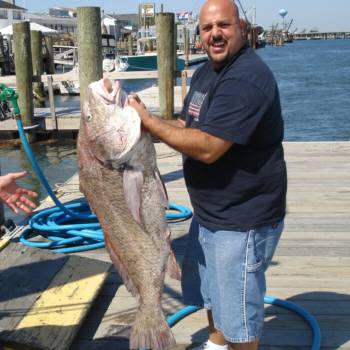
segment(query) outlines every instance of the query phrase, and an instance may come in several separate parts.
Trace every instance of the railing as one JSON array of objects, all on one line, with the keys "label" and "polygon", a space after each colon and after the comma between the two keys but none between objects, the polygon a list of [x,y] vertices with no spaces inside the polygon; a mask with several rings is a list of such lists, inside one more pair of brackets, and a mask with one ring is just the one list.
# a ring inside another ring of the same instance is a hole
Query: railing
[{"label": "railing", "polygon": [[[48,91],[49,95],[50,107],[52,119],[52,128],[57,130],[58,123],[54,105],[53,90],[53,82],[68,81],[79,81],[79,73],[77,72],[68,73],[51,75],[45,75],[41,76],[42,80],[46,79],[48,83]],[[148,79],[158,79],[158,71],[129,71],[124,72],[105,72],[103,76],[112,80],[125,80]],[[175,76],[181,78],[181,91],[182,101],[183,101],[187,92],[187,78],[191,78],[193,76],[194,70],[185,70],[181,71],[176,71]]]}]

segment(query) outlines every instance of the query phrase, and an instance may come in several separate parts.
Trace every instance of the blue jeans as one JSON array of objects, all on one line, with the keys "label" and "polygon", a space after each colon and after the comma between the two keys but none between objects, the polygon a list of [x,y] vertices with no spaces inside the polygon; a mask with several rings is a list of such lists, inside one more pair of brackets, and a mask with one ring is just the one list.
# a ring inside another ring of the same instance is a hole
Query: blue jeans
[{"label": "blue jeans", "polygon": [[199,224],[194,218],[191,224],[187,247],[182,268],[182,290],[185,304],[204,307],[211,310],[215,328],[221,332],[226,340],[233,343],[244,343],[254,341],[261,336],[264,320],[264,298],[266,290],[265,272],[271,261],[283,229],[283,221],[275,224],[247,231],[211,231]]}]

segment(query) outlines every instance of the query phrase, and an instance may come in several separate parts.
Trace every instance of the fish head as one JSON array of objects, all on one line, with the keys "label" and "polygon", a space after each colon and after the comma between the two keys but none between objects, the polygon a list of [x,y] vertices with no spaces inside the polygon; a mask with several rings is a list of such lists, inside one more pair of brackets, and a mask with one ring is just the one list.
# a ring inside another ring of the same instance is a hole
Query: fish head
[{"label": "fish head", "polygon": [[86,99],[83,106],[82,115],[82,125],[87,143],[93,155],[101,162],[105,164],[120,164],[124,162],[133,146],[138,143],[141,136],[141,122],[138,114],[135,109],[127,105],[127,95],[118,81],[114,83],[107,79],[102,79],[92,83],[88,87]]}]

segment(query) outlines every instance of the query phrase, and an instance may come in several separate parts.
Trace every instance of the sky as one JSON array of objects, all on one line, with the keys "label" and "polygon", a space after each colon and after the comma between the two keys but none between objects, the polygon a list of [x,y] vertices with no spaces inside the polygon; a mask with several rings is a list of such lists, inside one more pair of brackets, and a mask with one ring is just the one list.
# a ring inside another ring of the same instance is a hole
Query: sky
[{"label": "sky", "polygon": [[[284,21],[289,24],[292,19],[291,30],[301,31],[302,30],[318,29],[320,31],[350,31],[350,0],[333,0],[329,1],[323,0],[254,0],[240,0],[243,7],[249,16],[251,16],[255,7],[257,24],[267,29],[273,25],[282,24],[282,19],[279,13],[280,8],[288,11]],[[44,1],[32,0],[16,0],[16,5],[24,7],[30,12],[47,12],[48,8],[57,6],[64,7],[93,6],[101,7],[107,13],[136,13],[140,2],[136,0],[118,0],[114,1],[98,0],[80,0],[76,1],[72,0],[48,0]],[[156,11],[160,11],[160,7],[162,3],[165,12],[171,12],[192,11],[198,14],[204,0],[165,0],[161,1],[154,1],[156,7]],[[144,1],[147,3],[153,1]]]}]

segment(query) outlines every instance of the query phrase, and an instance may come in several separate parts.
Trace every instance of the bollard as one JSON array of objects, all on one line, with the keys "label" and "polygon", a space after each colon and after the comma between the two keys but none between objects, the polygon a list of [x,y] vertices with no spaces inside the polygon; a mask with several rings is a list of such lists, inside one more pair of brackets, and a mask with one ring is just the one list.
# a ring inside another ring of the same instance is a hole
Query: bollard
[{"label": "bollard", "polygon": [[157,56],[158,78],[159,96],[160,116],[165,119],[174,119],[174,82],[175,74],[174,67],[175,65],[174,60],[175,56],[174,49],[175,49],[174,40],[175,36],[173,32],[175,27],[174,20],[174,13],[160,13],[156,15],[157,41]]},{"label": "bollard", "polygon": [[[29,22],[25,21],[24,22],[14,23],[13,26],[13,36],[14,48],[17,92],[19,96],[18,102],[21,113],[21,116],[24,127],[29,127],[33,125],[34,108],[33,105],[33,93],[32,89],[33,73],[31,51],[31,43]],[[29,143],[34,142],[36,138],[32,132],[27,135]]]},{"label": "bollard", "polygon": [[80,104],[82,109],[88,86],[91,82],[101,79],[103,77],[102,62],[102,49],[101,26],[101,13],[99,7],[78,7],[77,12],[78,36],[78,52],[79,72],[80,94]]},{"label": "bollard", "polygon": [[33,75],[33,94],[37,97],[36,106],[41,107],[45,106],[45,102],[43,101],[44,97],[44,85],[41,79],[41,75],[43,74],[44,70],[42,47],[43,36],[41,31],[30,31],[31,53],[32,57]]},{"label": "bollard", "polygon": [[53,49],[53,40],[51,36],[45,35],[44,38],[44,40],[46,48],[46,55],[45,70],[46,74],[55,74],[54,58]]},{"label": "bollard", "polygon": [[131,56],[133,55],[133,38],[130,32],[130,35],[128,37],[128,55]]},{"label": "bollard", "polygon": [[189,41],[189,28],[188,30],[185,26],[184,28],[184,45],[185,63],[185,68],[187,69],[189,65],[189,52],[190,48]]}]

